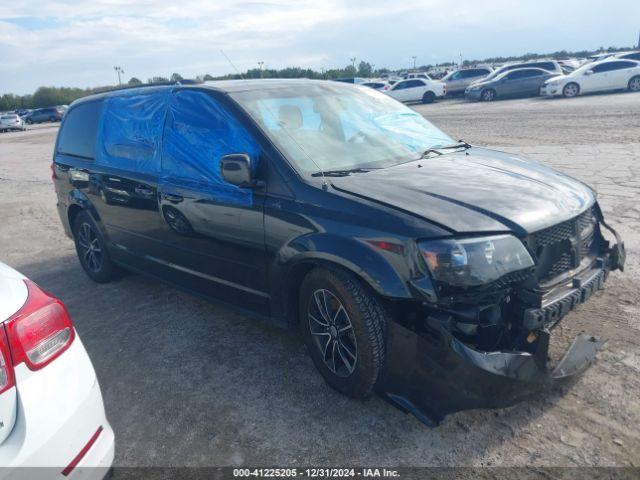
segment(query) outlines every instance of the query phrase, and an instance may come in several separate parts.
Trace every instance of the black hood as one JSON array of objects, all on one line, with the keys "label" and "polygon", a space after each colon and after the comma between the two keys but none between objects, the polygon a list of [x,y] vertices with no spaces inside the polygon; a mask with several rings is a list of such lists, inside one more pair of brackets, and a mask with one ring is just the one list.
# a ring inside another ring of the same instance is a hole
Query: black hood
[{"label": "black hood", "polygon": [[509,230],[522,234],[531,233],[574,217],[594,203],[595,195],[589,187],[574,179],[535,162],[505,153],[475,147],[463,152],[449,153],[402,165],[343,177],[330,178],[332,185],[338,190],[376,201],[416,215],[445,227],[455,232],[491,232]]}]

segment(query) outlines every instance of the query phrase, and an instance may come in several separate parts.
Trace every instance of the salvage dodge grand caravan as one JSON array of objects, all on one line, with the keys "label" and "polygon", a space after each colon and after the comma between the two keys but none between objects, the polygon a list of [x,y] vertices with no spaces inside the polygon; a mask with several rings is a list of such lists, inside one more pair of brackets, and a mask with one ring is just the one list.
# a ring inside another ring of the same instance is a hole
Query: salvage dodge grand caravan
[{"label": "salvage dodge grand caravan", "polygon": [[217,81],[203,85],[142,87],[91,96],[75,102],[64,117],[55,148],[53,174],[62,224],[75,243],[81,265],[91,279],[101,283],[114,279],[120,267],[156,276],[187,289],[301,331],[315,365],[330,386],[347,395],[362,399],[374,391],[427,424],[437,423],[447,413],[464,409],[510,405],[584,369],[594,358],[601,341],[584,333],[577,337],[562,360],[552,365],[547,355],[554,328],[566,314],[602,287],[610,271],[624,268],[624,247],[617,234],[605,223],[593,190],[578,181],[527,159],[455,141],[410,109],[373,89],[333,82],[302,80]]}]

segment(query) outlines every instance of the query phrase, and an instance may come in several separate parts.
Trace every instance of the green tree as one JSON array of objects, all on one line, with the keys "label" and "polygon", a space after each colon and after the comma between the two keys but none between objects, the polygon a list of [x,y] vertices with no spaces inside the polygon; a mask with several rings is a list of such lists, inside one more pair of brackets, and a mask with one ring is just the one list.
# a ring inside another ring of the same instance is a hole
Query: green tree
[{"label": "green tree", "polygon": [[135,86],[142,85],[143,82],[139,79],[135,77],[133,77],[128,81],[128,85],[131,86]]},{"label": "green tree", "polygon": [[178,73],[173,73],[170,78],[170,81],[174,83],[177,82],[181,82],[183,79],[183,77]]},{"label": "green tree", "polygon": [[370,63],[363,61],[359,63],[357,75],[359,75],[358,76],[367,78],[372,76],[373,74],[373,69]]},{"label": "green tree", "polygon": [[148,79],[148,83],[152,84],[161,83],[166,83],[169,81],[168,79],[164,77],[155,76]]}]

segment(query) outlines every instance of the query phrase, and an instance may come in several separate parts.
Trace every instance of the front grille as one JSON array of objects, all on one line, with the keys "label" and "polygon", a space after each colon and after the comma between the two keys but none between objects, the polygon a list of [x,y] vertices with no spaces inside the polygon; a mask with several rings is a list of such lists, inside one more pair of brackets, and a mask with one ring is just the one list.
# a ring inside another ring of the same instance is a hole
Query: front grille
[{"label": "front grille", "polygon": [[536,274],[539,280],[546,281],[579,266],[581,259],[587,256],[592,252],[596,236],[597,222],[593,207],[572,219],[542,230],[533,234],[529,246],[535,256],[537,265]]},{"label": "front grille", "polygon": [[573,221],[569,221],[550,227],[535,234],[536,243],[538,247],[542,247],[555,244],[567,239],[569,239],[575,235],[575,231]]},{"label": "front grille", "polygon": [[560,259],[554,262],[548,272],[547,277],[552,278],[562,273],[571,269],[573,264],[573,256],[569,253],[565,252],[561,255]]}]

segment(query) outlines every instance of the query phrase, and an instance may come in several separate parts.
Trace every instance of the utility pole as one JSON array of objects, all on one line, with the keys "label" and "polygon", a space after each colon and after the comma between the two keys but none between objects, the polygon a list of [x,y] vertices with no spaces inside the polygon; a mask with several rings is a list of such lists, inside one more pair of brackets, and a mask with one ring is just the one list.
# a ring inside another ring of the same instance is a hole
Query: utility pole
[{"label": "utility pole", "polygon": [[264,61],[258,61],[259,68],[260,72],[260,78],[263,78],[263,69]]},{"label": "utility pole", "polygon": [[353,58],[350,58],[351,63],[352,61],[352,65],[355,71],[355,65],[356,57],[352,57]]},{"label": "utility pole", "polygon": [[415,56],[410,57],[413,59],[413,70],[417,69],[416,68],[416,61],[417,57]]},{"label": "utility pole", "polygon": [[121,78],[121,74],[123,74],[125,73],[123,69],[119,66],[114,66],[114,70],[117,72],[118,78],[118,83],[120,87],[122,85]]}]

